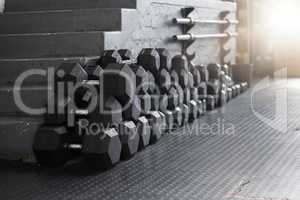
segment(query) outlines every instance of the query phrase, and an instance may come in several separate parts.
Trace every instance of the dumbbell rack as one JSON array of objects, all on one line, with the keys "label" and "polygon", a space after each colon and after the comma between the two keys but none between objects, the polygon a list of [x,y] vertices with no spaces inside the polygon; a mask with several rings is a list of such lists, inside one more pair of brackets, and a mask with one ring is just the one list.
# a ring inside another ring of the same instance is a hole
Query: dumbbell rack
[{"label": "dumbbell rack", "polygon": [[[91,112],[87,111],[75,112],[75,120],[86,119],[106,124],[112,123],[113,127],[104,130],[100,134],[106,136],[106,140],[100,140],[97,135],[83,133],[79,138],[73,126],[69,127],[59,119],[65,120],[65,116],[55,114],[49,119],[51,123],[41,127],[36,136],[33,148],[39,163],[48,166],[62,165],[73,156],[84,156],[88,164],[97,168],[110,168],[119,162],[121,156],[122,160],[132,158],[138,150],[143,150],[147,145],[156,143],[164,133],[172,132],[177,128],[193,122],[208,110],[212,110],[219,106],[223,106],[214,95],[218,95],[219,85],[209,84],[209,76],[220,82],[225,73],[221,74],[222,69],[227,67],[216,64],[210,64],[207,68],[203,66],[190,66],[187,59],[184,55],[178,55],[171,58],[166,49],[143,49],[137,58],[132,60],[130,50],[112,50],[104,51],[101,57],[95,61],[87,63],[82,66],[77,63],[64,63],[57,70],[65,70],[66,76],[55,78],[56,81],[72,81],[76,83],[91,84],[99,87],[102,83],[98,81],[103,80],[104,95],[109,95],[103,103],[110,109],[122,110],[122,113],[114,114],[110,113],[104,117],[101,112]],[[128,82],[133,80],[139,86],[147,81],[149,85],[157,85],[165,90],[162,94],[151,87],[144,89],[143,94],[137,102],[142,99],[145,95],[149,97],[150,103],[150,109],[143,108],[143,112],[139,112],[140,107],[134,101],[128,109],[123,111],[124,95],[128,97]],[[90,101],[85,98],[91,91],[87,90],[81,91],[79,96],[75,95],[74,101],[84,105]],[[247,89],[247,83],[231,86],[235,97]],[[201,84],[205,84],[205,93],[210,92],[210,96],[200,97],[199,88]],[[116,74],[100,78],[104,72],[111,69],[118,70]],[[201,83],[201,76],[196,83],[197,74],[202,76],[205,72],[206,81]],[[131,77],[129,81],[119,74],[125,73]],[[149,140],[140,147],[141,139]],[[229,100],[225,93],[224,102]],[[137,59],[137,63],[132,61]]]},{"label": "dumbbell rack", "polygon": [[[225,31],[232,25],[236,25],[240,22],[236,20],[231,20],[226,17],[231,13],[229,11],[225,11],[221,12],[219,16],[220,20],[197,20],[190,17],[190,14],[196,9],[193,7],[188,7],[181,10],[181,14],[183,18],[177,18],[173,19],[173,23],[177,24],[182,26],[182,35],[177,35],[173,36],[173,40],[182,42],[182,51],[183,55],[186,55],[190,63],[195,57],[196,53],[190,54],[186,51],[194,42],[195,40],[202,39],[212,38],[217,38],[221,39],[220,41],[221,47],[220,58],[221,56],[222,63],[224,63],[225,57],[229,54],[231,50],[224,48],[229,39],[233,37],[237,37],[238,35],[235,31],[235,33]],[[220,25],[220,33],[214,34],[205,34],[199,35],[200,34],[195,34],[188,32],[197,24],[216,24]]]}]

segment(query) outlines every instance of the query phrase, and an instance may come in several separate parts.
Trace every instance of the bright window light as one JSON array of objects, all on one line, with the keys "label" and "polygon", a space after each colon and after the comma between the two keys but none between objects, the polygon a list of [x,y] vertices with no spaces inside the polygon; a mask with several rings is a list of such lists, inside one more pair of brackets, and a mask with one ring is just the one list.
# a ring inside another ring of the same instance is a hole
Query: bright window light
[{"label": "bright window light", "polygon": [[287,40],[287,37],[292,36],[292,37],[300,35],[300,4],[299,0],[269,0],[266,6],[268,6],[270,11],[269,16],[269,32],[270,30],[272,36],[277,38],[278,40],[278,37],[285,37]]}]

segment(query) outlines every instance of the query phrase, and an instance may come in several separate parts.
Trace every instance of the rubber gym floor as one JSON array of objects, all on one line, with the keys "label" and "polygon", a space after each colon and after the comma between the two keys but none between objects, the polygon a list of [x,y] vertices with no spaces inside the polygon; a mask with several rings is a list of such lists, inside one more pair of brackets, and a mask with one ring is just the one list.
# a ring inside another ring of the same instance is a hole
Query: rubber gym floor
[{"label": "rubber gym floor", "polygon": [[[0,192],[2,200],[61,199],[116,199],[126,199],[139,200],[143,199],[204,200],[220,200],[224,199],[241,200],[262,200],[266,199],[279,200],[297,200],[300,196],[300,80],[290,78],[288,82],[282,81],[273,82],[268,86],[265,82],[260,92],[253,89],[231,101],[225,108],[210,112],[190,126],[179,130],[171,134],[167,134],[156,144],[139,153],[132,159],[118,164],[114,169],[104,172],[97,172],[89,170],[79,164],[70,165],[62,169],[41,169],[35,166],[0,161]],[[285,103],[287,107],[287,125],[285,131],[284,115]]]}]

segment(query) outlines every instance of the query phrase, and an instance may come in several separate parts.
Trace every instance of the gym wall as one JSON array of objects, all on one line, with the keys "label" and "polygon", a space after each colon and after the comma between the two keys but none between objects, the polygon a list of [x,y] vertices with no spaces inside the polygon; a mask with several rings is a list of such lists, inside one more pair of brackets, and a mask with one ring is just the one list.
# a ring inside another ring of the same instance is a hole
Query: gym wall
[{"label": "gym wall", "polygon": [[[199,1],[191,0],[137,0],[137,10],[123,10],[122,32],[108,32],[105,36],[105,49],[114,49],[127,48],[132,50],[135,55],[144,47],[163,47],[169,49],[173,55],[177,54],[181,54],[181,42],[175,42],[171,39],[173,35],[182,34],[181,27],[171,22],[174,17],[181,17],[181,8],[193,6],[196,10],[189,15],[196,19],[219,19],[220,12],[225,11],[230,11],[228,18],[232,19],[236,19],[236,3],[217,0],[203,0]],[[216,39],[205,39],[195,41],[188,49],[188,54],[196,53],[195,63],[199,63],[206,64],[215,62],[222,63],[220,56],[220,40]],[[196,25],[188,32],[195,34],[220,33],[219,25]],[[236,38],[231,38],[224,47],[231,50],[229,54],[225,57],[225,62],[235,63],[236,51]],[[230,26],[227,31],[236,32],[235,26]]]},{"label": "gym wall", "polygon": [[0,0],[0,13],[3,12],[4,8],[4,6],[5,0]]}]

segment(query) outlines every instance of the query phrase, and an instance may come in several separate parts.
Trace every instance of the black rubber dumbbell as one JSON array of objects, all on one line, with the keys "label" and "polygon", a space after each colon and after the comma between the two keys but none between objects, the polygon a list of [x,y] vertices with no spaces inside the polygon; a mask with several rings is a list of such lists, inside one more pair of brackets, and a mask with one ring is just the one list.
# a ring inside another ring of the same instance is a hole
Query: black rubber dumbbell
[{"label": "black rubber dumbbell", "polygon": [[104,51],[103,51],[101,56],[99,60],[98,59],[98,64],[103,68],[105,69],[108,65],[112,63],[117,64],[121,64],[123,60],[121,56],[117,50],[106,50]]},{"label": "black rubber dumbbell", "polygon": [[106,169],[110,168],[119,162],[121,153],[121,143],[118,134],[115,129],[107,129],[103,130],[97,135],[85,135],[83,138],[81,143],[70,143],[68,139],[69,135],[70,135],[67,128],[63,126],[45,126],[40,128],[37,132],[35,136],[33,147],[34,152],[36,156],[38,163],[44,166],[51,167],[55,167],[64,165],[69,159],[72,154],[79,154],[84,155],[87,162],[91,167],[99,169]]}]

